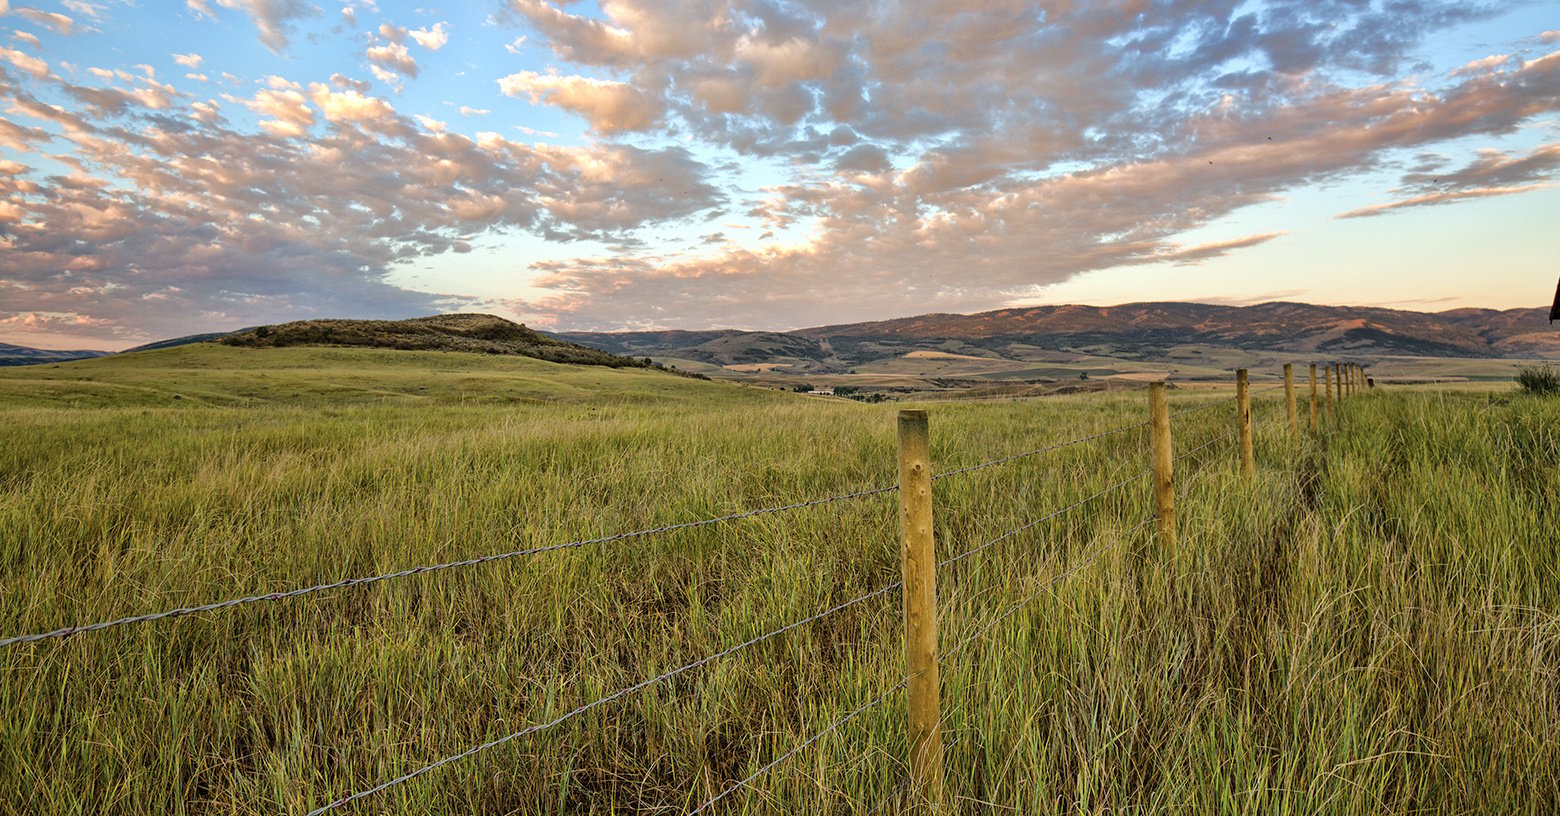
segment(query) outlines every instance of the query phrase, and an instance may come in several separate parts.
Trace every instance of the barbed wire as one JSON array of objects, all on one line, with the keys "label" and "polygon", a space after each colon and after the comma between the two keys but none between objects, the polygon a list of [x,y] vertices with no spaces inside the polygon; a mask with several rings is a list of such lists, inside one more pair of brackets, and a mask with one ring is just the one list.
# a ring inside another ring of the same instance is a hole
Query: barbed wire
[{"label": "barbed wire", "polygon": [[834,731],[857,716],[881,703],[894,693],[906,687],[912,678],[920,675],[918,673],[903,679],[872,700],[862,705],[763,766],[742,780],[728,787],[686,815],[693,816],[703,812],[727,796],[746,786],[765,773]]},{"label": "barbed wire", "polygon": [[624,688],[576,708],[552,720],[530,726],[478,745],[382,783],[352,794],[310,811],[308,816],[315,816],[403,783],[450,764],[530,734],[549,729],[596,708],[767,640],[884,594],[902,586],[902,580],[839,604],[808,617]]}]

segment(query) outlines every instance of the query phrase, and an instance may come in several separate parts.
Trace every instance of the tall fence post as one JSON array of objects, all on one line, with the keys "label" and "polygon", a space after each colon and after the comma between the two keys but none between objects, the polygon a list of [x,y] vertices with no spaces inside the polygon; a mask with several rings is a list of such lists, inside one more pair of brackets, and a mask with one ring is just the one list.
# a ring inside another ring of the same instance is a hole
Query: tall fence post
[{"label": "tall fence post", "polygon": [[1310,429],[1313,433],[1317,431],[1318,411],[1317,384],[1316,365],[1313,363],[1309,365],[1310,411]]},{"label": "tall fence post", "polygon": [[1248,477],[1254,475],[1254,459],[1251,430],[1248,373],[1246,369],[1237,369],[1236,385],[1238,408],[1240,461],[1242,475]]},{"label": "tall fence post", "polygon": [[1283,367],[1288,420],[1291,436],[1298,436],[1298,417],[1292,364],[1286,362]]},{"label": "tall fence post", "polygon": [[1173,477],[1173,456],[1170,424],[1165,383],[1154,382],[1149,384],[1149,406],[1150,410],[1151,446],[1155,507],[1161,546],[1167,555],[1173,557],[1176,549],[1176,534]]},{"label": "tall fence post", "polygon": [[1330,420],[1336,420],[1336,415],[1334,401],[1334,390],[1332,382],[1333,365],[1328,364],[1323,365],[1327,413]]},{"label": "tall fence post", "polygon": [[910,771],[914,797],[929,804],[931,813],[940,809],[943,787],[943,745],[940,730],[940,692],[937,653],[937,628],[935,567],[928,420],[925,410],[905,409],[898,413],[900,528],[902,563],[905,655],[909,697]]}]

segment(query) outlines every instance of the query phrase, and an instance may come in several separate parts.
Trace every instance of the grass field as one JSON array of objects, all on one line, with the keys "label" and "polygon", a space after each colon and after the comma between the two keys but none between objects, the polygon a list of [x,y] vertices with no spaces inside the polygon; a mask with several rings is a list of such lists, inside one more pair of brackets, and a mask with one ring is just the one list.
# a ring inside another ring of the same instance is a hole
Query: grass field
[{"label": "grass field", "polygon": [[[1142,480],[971,556],[939,574],[942,643],[956,644],[1102,544],[1104,554],[942,663],[949,810],[961,813],[1556,813],[1560,802],[1560,400],[1418,388],[1358,395],[1317,435],[1291,440],[1272,392],[1258,396],[1257,478],[1240,479],[1229,441],[1177,463],[1180,546],[1172,556],[1139,524],[1151,506]],[[683,521],[892,483],[894,410],[630,370],[575,368],[510,357],[359,350],[243,350],[200,346],[0,374],[0,637]],[[0,814],[299,814],[892,583],[900,575],[892,494],[0,649]],[[875,697],[902,678],[898,592],[893,592],[339,809],[347,813],[684,813]],[[967,550],[1137,472],[1148,464],[1145,432],[1134,430],[937,482],[938,552]],[[905,697],[895,693],[715,806],[721,813],[896,813],[905,776]],[[1141,391],[932,406],[933,467],[943,471],[1145,419]],[[1232,406],[1176,418],[1176,449],[1184,452],[1233,428]],[[1229,394],[1172,394],[1174,410]]]}]

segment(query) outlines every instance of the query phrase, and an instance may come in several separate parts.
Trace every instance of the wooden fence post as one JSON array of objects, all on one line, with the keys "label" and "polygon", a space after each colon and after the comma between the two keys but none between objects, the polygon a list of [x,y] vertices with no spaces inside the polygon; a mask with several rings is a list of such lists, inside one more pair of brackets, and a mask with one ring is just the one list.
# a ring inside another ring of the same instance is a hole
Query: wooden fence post
[{"label": "wooden fence post", "polygon": [[1297,407],[1292,366],[1289,362],[1283,365],[1285,392],[1286,396],[1288,423],[1292,436],[1298,436],[1298,428]]},{"label": "wooden fence post", "polygon": [[1318,411],[1316,366],[1313,362],[1309,367],[1310,407],[1310,428],[1313,433],[1317,431]]},{"label": "wooden fence post", "polygon": [[1334,391],[1332,381],[1332,375],[1333,367],[1329,364],[1324,364],[1323,370],[1324,374],[1326,402],[1327,412],[1330,420],[1336,420],[1336,415],[1334,404]]},{"label": "wooden fence post", "polygon": [[1176,549],[1175,511],[1173,481],[1173,458],[1171,434],[1165,382],[1154,382],[1149,384],[1149,398],[1151,437],[1151,454],[1153,474],[1155,509],[1161,546],[1167,556],[1173,557]]},{"label": "wooden fence post", "polygon": [[1251,430],[1248,373],[1246,369],[1237,369],[1236,385],[1238,408],[1240,461],[1242,475],[1247,477],[1254,476],[1254,460]]},{"label": "wooden fence post", "polygon": [[930,805],[930,812],[937,812],[941,805],[943,786],[943,745],[940,730],[940,692],[937,653],[937,617],[928,418],[925,410],[905,409],[898,413],[900,528],[902,563],[906,671],[909,694],[910,771],[913,797]]}]

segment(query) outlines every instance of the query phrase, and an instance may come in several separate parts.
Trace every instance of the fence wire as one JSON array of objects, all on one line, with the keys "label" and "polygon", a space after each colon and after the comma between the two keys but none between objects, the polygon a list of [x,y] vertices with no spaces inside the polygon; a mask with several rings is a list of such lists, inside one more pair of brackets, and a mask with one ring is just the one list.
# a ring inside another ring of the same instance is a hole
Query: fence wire
[{"label": "fence wire", "polygon": [[63,637],[130,624],[137,624],[219,610],[252,603],[283,600],[326,591],[366,585],[394,579],[484,564],[554,551],[626,540],[828,504],[897,491],[897,485],[869,489],[778,506],[757,509],[694,521],[676,523],[594,538],[486,555],[469,559],[411,568],[372,576],[353,578],[296,589],[241,597],[203,605],[187,607],[88,624],[65,627],[51,631],[0,639],[0,648],[22,643]]},{"label": "fence wire", "polygon": [[[61,638],[118,627],[223,610],[232,607],[263,602],[279,601],[329,591],[368,585],[390,580],[474,566],[561,550],[628,540],[874,496],[899,490],[897,485],[888,485],[782,505],[756,509],[692,521],[669,524],[593,538],[491,554],[455,561],[416,567],[370,576],[349,578],[296,589],[251,595],[204,604],[124,617],[105,621],[63,627],[50,631],[0,638],[0,648],[31,642]],[[1110,429],[1105,431],[990,460],[932,476],[936,480],[998,465],[1146,426],[1145,422]]]},{"label": "fence wire", "polygon": [[778,757],[763,766],[742,780],[728,787],[690,812],[687,816],[694,816],[707,810],[722,799],[748,785],[757,778],[818,741],[862,713],[876,706],[898,691],[906,687],[912,678],[916,675],[902,679],[874,699],[860,706]]},{"label": "fence wire", "polygon": [[382,783],[352,794],[310,811],[308,816],[317,816],[354,801],[367,797],[468,757],[527,735],[552,728],[591,710],[691,670],[701,667],[721,658],[821,619],[850,607],[883,595],[902,586],[902,580],[844,602],[808,617],[624,688],[576,708],[552,720],[530,726],[473,747]]}]

